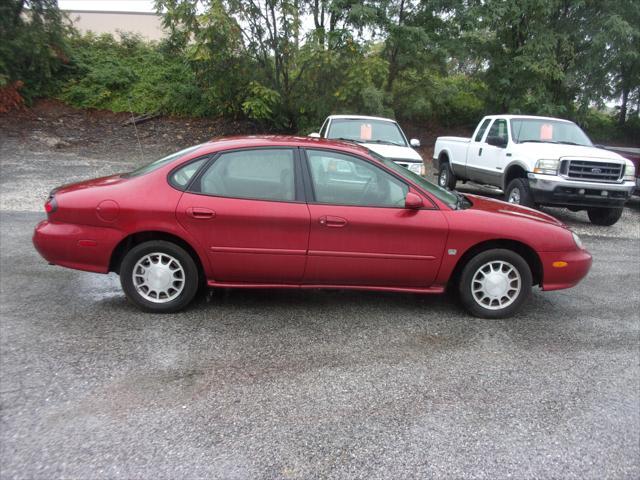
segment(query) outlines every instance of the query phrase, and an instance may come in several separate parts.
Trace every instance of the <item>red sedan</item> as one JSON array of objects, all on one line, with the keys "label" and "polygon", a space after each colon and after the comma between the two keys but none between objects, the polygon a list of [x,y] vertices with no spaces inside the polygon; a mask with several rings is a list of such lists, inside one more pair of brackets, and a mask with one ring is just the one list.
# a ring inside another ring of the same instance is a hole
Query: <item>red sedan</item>
[{"label": "red sedan", "polygon": [[174,312],[187,306],[203,283],[211,287],[288,288],[343,288],[441,294],[447,287],[456,288],[465,307],[474,315],[493,318],[506,317],[517,311],[528,297],[534,284],[546,291],[573,287],[587,274],[592,260],[577,236],[552,217],[541,212],[495,200],[448,191],[356,144],[321,139],[288,137],[249,137],[218,140],[189,148],[131,172],[60,187],[51,192],[45,206],[49,218],[36,226],[33,241],[37,251],[52,264],[99,273],[118,272],[125,295],[140,308],[154,312]]}]

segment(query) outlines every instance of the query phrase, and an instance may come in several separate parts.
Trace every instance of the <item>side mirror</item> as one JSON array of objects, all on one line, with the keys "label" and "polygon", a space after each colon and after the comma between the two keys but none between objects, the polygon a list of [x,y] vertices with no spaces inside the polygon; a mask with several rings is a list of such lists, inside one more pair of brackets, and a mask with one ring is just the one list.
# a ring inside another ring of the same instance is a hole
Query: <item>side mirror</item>
[{"label": "side mirror", "polygon": [[316,132],[312,133],[311,132],[308,136],[308,137],[315,138],[320,138],[320,134]]},{"label": "side mirror", "polygon": [[423,205],[423,201],[421,197],[414,193],[410,192],[408,192],[405,199],[405,208],[408,209],[418,209],[422,207]]},{"label": "side mirror", "polygon": [[420,147],[420,140],[413,138],[415,139],[410,139],[410,146],[416,148]]},{"label": "side mirror", "polygon": [[506,147],[508,142],[507,139],[497,136],[488,136],[486,142],[490,145],[495,146],[500,148],[504,148]]}]

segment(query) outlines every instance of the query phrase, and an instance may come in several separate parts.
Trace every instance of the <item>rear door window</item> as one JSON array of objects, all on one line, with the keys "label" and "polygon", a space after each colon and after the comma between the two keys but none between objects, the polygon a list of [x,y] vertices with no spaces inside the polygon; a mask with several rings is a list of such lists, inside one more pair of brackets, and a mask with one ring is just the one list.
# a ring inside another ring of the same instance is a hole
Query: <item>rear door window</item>
[{"label": "rear door window", "polygon": [[222,153],[200,178],[196,187],[200,193],[211,195],[227,197],[277,201],[295,201],[294,151],[290,149],[254,149]]}]

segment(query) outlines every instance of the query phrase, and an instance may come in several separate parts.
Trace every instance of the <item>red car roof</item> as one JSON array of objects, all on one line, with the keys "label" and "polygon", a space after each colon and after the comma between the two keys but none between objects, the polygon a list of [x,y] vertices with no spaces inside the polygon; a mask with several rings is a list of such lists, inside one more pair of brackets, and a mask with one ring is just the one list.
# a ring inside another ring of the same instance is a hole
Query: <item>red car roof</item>
[{"label": "red car roof", "polygon": [[369,150],[362,146],[352,142],[336,140],[330,140],[321,138],[281,135],[257,135],[253,136],[243,136],[214,138],[202,145],[210,148],[211,151],[225,150],[237,148],[272,146],[279,146],[319,148],[325,147],[343,151],[346,153],[351,153],[370,156]]}]

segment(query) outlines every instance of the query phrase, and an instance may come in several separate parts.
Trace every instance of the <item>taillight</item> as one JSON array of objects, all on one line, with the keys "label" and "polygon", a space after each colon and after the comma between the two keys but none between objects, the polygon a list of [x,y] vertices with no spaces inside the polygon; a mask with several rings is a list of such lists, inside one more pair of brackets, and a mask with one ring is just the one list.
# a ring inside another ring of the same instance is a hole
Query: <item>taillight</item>
[{"label": "taillight", "polygon": [[57,203],[54,196],[50,196],[45,203],[44,207],[47,214],[54,213],[57,209]]}]

